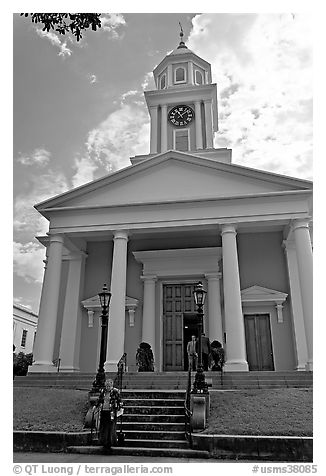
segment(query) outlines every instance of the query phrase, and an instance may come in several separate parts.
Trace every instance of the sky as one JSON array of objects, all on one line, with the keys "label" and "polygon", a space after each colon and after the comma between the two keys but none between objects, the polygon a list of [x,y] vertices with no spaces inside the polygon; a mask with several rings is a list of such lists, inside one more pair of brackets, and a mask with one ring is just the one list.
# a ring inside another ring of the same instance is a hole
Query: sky
[{"label": "sky", "polygon": [[44,249],[35,238],[48,232],[48,222],[32,208],[36,203],[130,165],[130,156],[149,153],[149,117],[143,95],[144,90],[154,89],[151,71],[179,42],[179,20],[184,28],[186,46],[212,65],[213,82],[217,83],[219,130],[215,135],[214,146],[232,148],[233,163],[312,181],[312,95],[312,20],[308,13],[232,13],[194,13],[125,13],[103,14],[102,28],[96,32],[86,32],[79,43],[69,36],[62,37],[53,32],[46,33],[19,14],[13,15],[13,156],[14,302],[38,312],[43,270]]}]

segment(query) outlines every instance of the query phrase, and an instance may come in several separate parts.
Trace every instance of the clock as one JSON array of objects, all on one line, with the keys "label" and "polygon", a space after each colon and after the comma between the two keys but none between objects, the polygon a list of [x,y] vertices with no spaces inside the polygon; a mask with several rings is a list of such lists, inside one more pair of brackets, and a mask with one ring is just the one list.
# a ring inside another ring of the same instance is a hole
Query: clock
[{"label": "clock", "polygon": [[170,110],[168,116],[169,120],[174,126],[181,127],[188,125],[193,120],[195,115],[194,111],[190,106],[184,105],[177,105]]}]

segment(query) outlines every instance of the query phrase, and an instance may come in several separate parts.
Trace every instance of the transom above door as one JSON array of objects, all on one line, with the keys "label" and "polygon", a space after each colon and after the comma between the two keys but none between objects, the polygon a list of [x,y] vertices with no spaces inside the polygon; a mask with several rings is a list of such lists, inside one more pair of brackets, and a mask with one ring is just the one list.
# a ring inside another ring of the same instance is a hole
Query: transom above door
[{"label": "transom above door", "polygon": [[185,351],[187,342],[184,341],[188,338],[189,322],[186,315],[195,313],[195,305],[193,295],[196,283],[184,284],[163,284],[163,371],[179,371],[186,370],[187,365]]}]

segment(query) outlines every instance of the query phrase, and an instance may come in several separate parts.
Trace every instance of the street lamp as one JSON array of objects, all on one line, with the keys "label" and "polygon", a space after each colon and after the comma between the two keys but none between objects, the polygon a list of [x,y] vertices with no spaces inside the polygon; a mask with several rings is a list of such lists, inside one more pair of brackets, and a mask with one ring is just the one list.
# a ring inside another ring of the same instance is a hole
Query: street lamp
[{"label": "street lamp", "polygon": [[193,393],[207,393],[208,389],[203,370],[202,359],[202,342],[203,320],[203,308],[205,301],[207,293],[203,288],[202,282],[199,282],[196,286],[193,292],[195,302],[197,309],[198,342],[198,361],[194,384],[193,387]]},{"label": "street lamp", "polygon": [[111,294],[108,290],[106,284],[104,284],[102,292],[98,294],[100,302],[102,308],[101,321],[101,339],[100,350],[99,365],[97,373],[94,381],[92,387],[92,392],[98,392],[105,387],[105,375],[104,364],[106,359],[107,347],[108,325],[108,310],[111,298]]}]

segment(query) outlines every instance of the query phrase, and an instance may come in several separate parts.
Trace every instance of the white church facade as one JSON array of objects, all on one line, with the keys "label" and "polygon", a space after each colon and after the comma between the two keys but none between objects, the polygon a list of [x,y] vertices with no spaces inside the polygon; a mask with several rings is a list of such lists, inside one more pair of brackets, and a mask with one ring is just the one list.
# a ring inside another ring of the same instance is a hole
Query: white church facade
[{"label": "white church facade", "polygon": [[211,341],[220,340],[226,352],[225,371],[277,370],[313,370],[312,335],[312,182],[232,164],[231,149],[214,149],[213,139],[218,127],[216,84],[212,84],[211,66],[186,47],[181,38],[180,45],[153,70],[156,90],[144,92],[151,120],[150,154],[132,157],[130,166],[36,205],[36,209],[49,220],[49,234],[37,238],[46,248],[46,262],[34,351],[34,363],[28,372],[56,372],[53,362],[60,358],[60,372],[96,372],[100,345],[100,307],[98,295],[105,282],[112,293],[110,307],[106,370],[114,372],[122,353],[127,353],[128,370],[136,370],[135,355],[140,342],[149,342],[154,354],[156,372],[186,370],[186,346],[194,330],[192,315],[195,311],[192,292],[197,282],[201,280],[208,293],[204,313],[204,331]]}]

